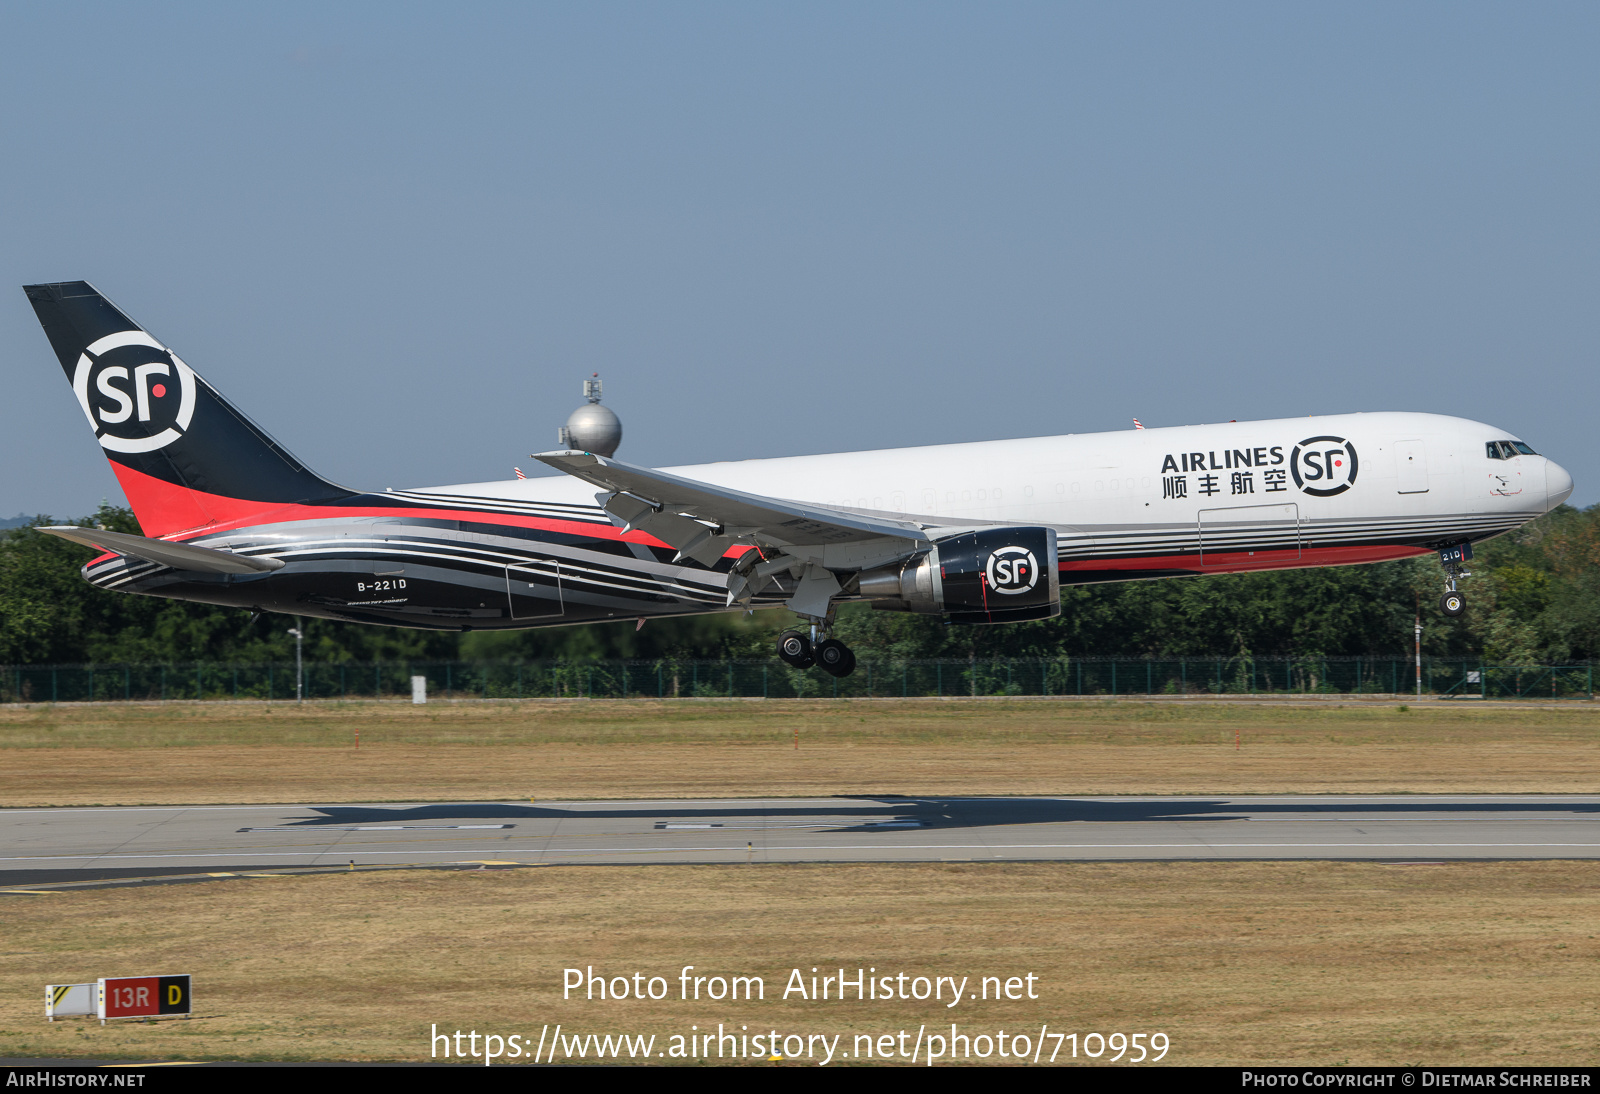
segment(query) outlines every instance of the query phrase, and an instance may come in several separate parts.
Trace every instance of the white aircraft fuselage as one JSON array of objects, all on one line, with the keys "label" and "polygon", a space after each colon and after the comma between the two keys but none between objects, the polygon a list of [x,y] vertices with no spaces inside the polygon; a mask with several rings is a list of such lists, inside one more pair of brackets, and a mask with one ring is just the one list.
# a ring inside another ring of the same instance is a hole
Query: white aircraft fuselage
[{"label": "white aircraft fuselage", "polygon": [[[686,479],[854,512],[947,526],[1050,526],[1060,536],[1062,581],[1133,579],[1177,571],[1206,573],[1364,562],[1421,555],[1453,543],[1482,540],[1522,525],[1565,501],[1574,488],[1569,473],[1543,455],[1517,453],[1509,458],[1488,456],[1488,443],[1520,443],[1512,433],[1479,422],[1431,413],[1376,412],[1160,428],[680,466],[661,469]],[[544,478],[426,488],[416,494],[583,505],[593,503],[594,488],[581,480]],[[1273,552],[1227,551],[1223,535],[1233,525],[1292,525],[1298,544]]]}]

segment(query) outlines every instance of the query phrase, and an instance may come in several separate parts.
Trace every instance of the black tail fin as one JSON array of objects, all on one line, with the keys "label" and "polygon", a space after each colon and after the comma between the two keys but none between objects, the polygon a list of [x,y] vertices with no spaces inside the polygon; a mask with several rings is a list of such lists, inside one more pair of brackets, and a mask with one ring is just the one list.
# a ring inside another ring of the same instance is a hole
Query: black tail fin
[{"label": "black tail fin", "polygon": [[235,408],[164,345],[137,326],[87,282],[30,285],[24,288],[88,419],[147,535],[161,535],[235,519],[276,506],[346,497],[352,493],[316,475]]}]

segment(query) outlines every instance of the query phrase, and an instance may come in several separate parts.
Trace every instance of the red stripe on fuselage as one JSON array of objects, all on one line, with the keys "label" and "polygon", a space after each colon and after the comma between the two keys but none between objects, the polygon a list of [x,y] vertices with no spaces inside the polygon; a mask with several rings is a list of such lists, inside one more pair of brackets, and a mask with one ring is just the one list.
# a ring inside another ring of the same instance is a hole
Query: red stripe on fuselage
[{"label": "red stripe on fuselage", "polygon": [[[271,523],[379,516],[406,519],[441,518],[543,530],[602,540],[622,541],[671,550],[670,545],[636,530],[625,535],[614,525],[457,508],[419,506],[271,505],[194,491],[113,463],[113,467],[146,536],[182,539]],[[1142,571],[1187,571],[1198,574],[1258,571],[1378,562],[1431,554],[1430,549],[1400,545],[1305,547],[1297,560],[1284,560],[1284,552],[1261,552],[1262,558],[1247,552],[1207,553],[1204,566],[1197,554],[1120,558],[1079,558],[1060,561],[1059,571],[1126,571],[1133,580]],[[736,557],[753,548],[736,544],[723,557]]]},{"label": "red stripe on fuselage", "polygon": [[[542,530],[604,540],[620,541],[671,550],[671,546],[638,530],[625,535],[614,525],[457,508],[422,506],[271,505],[214,495],[178,486],[113,463],[114,468],[145,535],[155,538],[186,539],[247,527],[285,522],[381,516],[405,519],[450,519]],[[723,557],[738,557],[752,548],[746,544],[730,548]]]},{"label": "red stripe on fuselage", "polygon": [[1304,547],[1298,559],[1287,559],[1283,551],[1263,552],[1253,555],[1248,552],[1206,553],[1204,565],[1198,554],[1127,558],[1095,558],[1062,560],[1059,565],[1061,572],[1084,571],[1127,571],[1132,579],[1145,570],[1183,570],[1199,574],[1259,571],[1368,563],[1423,556],[1433,553],[1430,549],[1403,545]]}]

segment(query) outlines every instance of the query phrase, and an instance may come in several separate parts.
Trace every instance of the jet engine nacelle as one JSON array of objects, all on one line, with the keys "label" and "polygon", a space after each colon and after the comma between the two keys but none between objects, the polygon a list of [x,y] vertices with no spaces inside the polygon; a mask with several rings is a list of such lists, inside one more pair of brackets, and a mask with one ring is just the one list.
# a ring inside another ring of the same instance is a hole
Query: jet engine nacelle
[{"label": "jet engine nacelle", "polygon": [[875,608],[947,615],[952,623],[996,623],[1053,617],[1060,613],[1057,537],[1053,529],[1032,527],[987,528],[937,540],[932,549],[899,564],[862,572],[858,579],[860,595],[872,601]]}]

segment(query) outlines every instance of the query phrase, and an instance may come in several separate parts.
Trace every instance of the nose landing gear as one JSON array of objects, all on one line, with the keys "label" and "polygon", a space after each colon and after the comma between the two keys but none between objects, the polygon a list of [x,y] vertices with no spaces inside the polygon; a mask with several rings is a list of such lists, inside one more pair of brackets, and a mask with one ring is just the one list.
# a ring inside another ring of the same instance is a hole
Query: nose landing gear
[{"label": "nose landing gear", "polygon": [[1462,615],[1465,610],[1464,598],[1457,588],[1457,584],[1460,579],[1472,575],[1461,566],[1472,557],[1471,544],[1467,542],[1443,548],[1439,551],[1441,562],[1446,571],[1445,592],[1440,601],[1440,610],[1445,616],[1453,618]]}]

